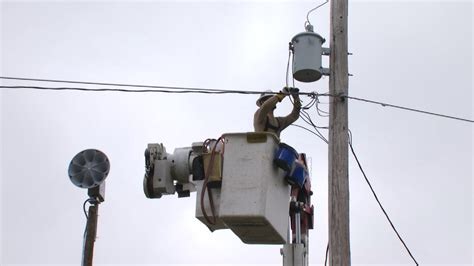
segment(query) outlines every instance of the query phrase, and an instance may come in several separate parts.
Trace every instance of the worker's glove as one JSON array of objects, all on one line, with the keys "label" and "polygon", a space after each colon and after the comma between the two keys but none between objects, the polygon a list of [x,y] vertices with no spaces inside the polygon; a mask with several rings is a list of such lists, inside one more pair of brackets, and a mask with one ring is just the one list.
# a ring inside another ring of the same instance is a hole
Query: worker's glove
[{"label": "worker's glove", "polygon": [[290,94],[290,91],[288,87],[284,87],[276,96],[278,99],[280,103],[285,97],[286,96]]},{"label": "worker's glove", "polygon": [[295,96],[299,94],[299,89],[297,88],[292,88],[294,87],[290,88],[289,89],[289,93],[293,96]]}]

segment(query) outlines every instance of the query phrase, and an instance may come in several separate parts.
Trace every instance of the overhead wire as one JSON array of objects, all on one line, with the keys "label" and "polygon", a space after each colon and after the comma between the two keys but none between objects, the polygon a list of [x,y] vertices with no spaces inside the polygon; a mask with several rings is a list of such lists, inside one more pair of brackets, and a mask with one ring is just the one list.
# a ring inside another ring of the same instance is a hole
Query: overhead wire
[{"label": "overhead wire", "polygon": [[[104,82],[84,81],[70,80],[48,79],[33,78],[17,77],[12,77],[0,76],[0,79],[9,80],[30,81],[39,82],[62,83],[74,84],[89,85],[98,85],[105,86],[124,87],[144,88],[153,89],[161,89],[180,90],[184,89],[185,90],[195,90],[199,91],[203,90],[210,91],[214,91],[218,92],[223,90],[213,89],[207,89],[192,87],[183,87],[167,86],[163,86],[136,84],[130,84],[116,83]],[[122,91],[121,89],[116,91]]]},{"label": "overhead wire", "polygon": [[313,134],[325,142],[328,143],[326,139],[322,137],[315,132],[303,126],[296,124],[291,124],[291,126],[298,127],[303,129]]},{"label": "overhead wire", "polygon": [[322,117],[329,117],[329,112],[327,112],[319,108],[319,106],[320,102],[318,97],[316,95],[316,101],[315,105],[318,115]]},{"label": "overhead wire", "polygon": [[[189,87],[165,86],[155,85],[127,84],[98,82],[59,80],[13,77],[6,77],[0,76],[0,79],[11,80],[33,81],[40,82],[72,83],[89,85],[112,86],[143,88],[148,88],[143,90],[108,88],[92,88],[70,87],[51,87],[26,85],[16,86],[0,86],[1,89],[26,89],[45,90],[68,91],[102,92],[116,92],[139,93],[180,93],[217,94],[261,94],[265,91],[232,90],[212,89]],[[305,92],[299,92],[299,94],[311,97],[318,96],[339,97],[374,104],[380,105],[384,107],[388,107],[440,117],[455,120],[472,123],[474,123],[474,120],[465,118],[448,115],[398,105],[351,96],[338,95],[334,95],[327,93]],[[272,94],[278,94],[276,92]]]},{"label": "overhead wire", "polygon": [[[71,87],[56,87],[34,86],[27,85],[15,86],[8,86],[0,85],[0,89],[25,89],[42,90],[65,91],[72,91],[95,92],[114,92],[137,93],[159,93],[182,94],[230,94],[253,95],[258,95],[264,93],[263,91],[256,91],[234,90],[211,90],[207,89],[197,90],[189,90],[184,87],[172,87],[176,89],[146,89],[138,90],[130,89],[108,88],[93,88]],[[315,93],[309,92],[301,92],[300,95],[311,95]],[[278,92],[264,92],[269,94],[277,94]],[[328,96],[326,95],[320,95],[323,96]]]},{"label": "overhead wire", "polygon": [[317,107],[319,106],[316,106],[316,109],[319,116],[324,117],[329,117],[329,113],[327,113],[322,110]]},{"label": "overhead wire", "polygon": [[316,108],[318,115],[324,117],[328,117],[329,113],[319,108],[320,101],[319,100],[319,93],[315,92],[315,94],[313,95],[308,95],[311,99],[310,103],[309,103],[305,106],[301,108],[305,110],[312,108],[310,107],[316,106]]},{"label": "overhead wire", "polygon": [[306,20],[304,25],[306,29],[307,24],[308,25],[312,25],[311,24],[309,20],[309,17],[310,13],[311,13],[321,7],[329,2],[329,0],[326,0],[325,2],[308,11],[306,16]]},{"label": "overhead wire", "polygon": [[295,78],[293,76],[292,82],[293,80],[292,85],[294,88],[295,86]]},{"label": "overhead wire", "polygon": [[289,73],[290,60],[291,56],[291,43],[289,44],[290,46],[288,53],[288,59],[287,63],[285,79],[286,79],[286,87],[290,86],[289,85],[288,77]]},{"label": "overhead wire", "polygon": [[[215,89],[191,87],[167,86],[157,85],[130,84],[103,82],[81,81],[68,80],[48,79],[13,77],[0,76],[0,79],[7,80],[27,81],[38,82],[62,83],[71,84],[93,85],[100,86],[122,87],[139,88],[145,88],[140,90],[132,89],[106,88],[93,88],[71,87],[59,87],[37,86],[26,85],[14,86],[0,86],[0,88],[9,89],[25,89],[48,90],[66,90],[79,91],[102,92],[106,91],[115,92],[147,93],[193,93],[216,94],[260,94],[265,91],[237,90],[231,90]],[[313,92],[301,92],[300,95],[309,95],[314,94]],[[273,93],[277,95],[277,92]]]},{"label": "overhead wire", "polygon": [[205,89],[199,90],[189,90],[184,88],[178,89],[151,89],[137,90],[129,89],[107,88],[92,88],[70,87],[55,87],[33,86],[5,86],[1,85],[0,88],[7,89],[25,89],[44,90],[67,91],[73,91],[96,92],[115,92],[138,93],[163,93],[182,94],[186,94],[190,93],[195,94],[260,94],[263,92],[253,91],[229,90],[209,90]]},{"label": "overhead wire", "polygon": [[[301,108],[299,116],[305,123],[314,128],[315,131],[310,130],[306,128],[304,128],[317,136],[322,140],[327,143],[328,143],[328,141],[326,137],[318,130],[321,129],[326,129],[326,127],[320,127],[315,125],[310,116],[305,110],[311,108],[316,102],[318,98],[318,96],[316,92],[314,93],[315,94],[309,95],[311,99],[309,103],[302,107]],[[290,96],[290,102],[294,105],[293,99]]]},{"label": "overhead wire", "polygon": [[352,153],[357,163],[359,168],[365,179],[374,197],[385,216],[394,232],[395,232],[398,238],[401,242],[410,256],[417,266],[419,265],[417,261],[414,257],[410,250],[394,225],[389,216],[385,210],[379,199],[366,175],[365,171],[364,171],[360,162],[354,150],[352,143],[352,134],[349,130],[349,146]]},{"label": "overhead wire", "polygon": [[316,101],[316,99],[312,97],[311,98],[311,99],[309,103],[304,106],[303,106],[300,108],[306,110],[311,108],[311,107],[315,105]]},{"label": "overhead wire", "polygon": [[[302,110],[300,113],[300,118],[307,124],[314,128],[315,131],[323,137],[324,137],[320,131],[319,133],[319,128],[323,128],[316,125],[312,120],[310,116],[307,112]],[[325,140],[327,139],[325,138],[324,138]]]},{"label": "overhead wire", "polygon": [[[302,109],[300,112],[300,116],[302,119],[304,121],[309,125],[313,127],[318,134],[327,142],[327,138],[318,130],[321,129],[327,129],[327,127],[322,127],[318,126],[312,121],[311,117],[307,111],[303,108]],[[313,106],[317,105],[318,99],[317,95],[313,95],[315,102],[314,100]]]},{"label": "overhead wire", "polygon": [[365,99],[356,97],[348,96],[340,96],[349,99],[354,100],[380,105],[384,107],[390,107],[404,110],[408,111],[421,113],[440,117],[457,120],[467,122],[474,123],[474,120],[463,118],[447,115],[423,110],[412,108],[396,105],[382,102]]},{"label": "overhead wire", "polygon": [[[401,242],[416,265],[419,265],[408,247],[405,242],[400,235],[387,213],[380,201],[367,176],[364,171],[360,162],[354,150],[352,143],[352,133],[350,129],[348,129],[348,139],[349,139],[348,143],[352,153],[370,189],[383,213],[390,224],[391,227],[396,234],[398,238]],[[321,138],[321,136],[309,129],[299,125],[292,125],[294,126],[302,128],[312,133],[318,137]],[[327,264],[329,249],[329,242],[326,248],[325,260],[324,265],[328,265]],[[306,113],[308,116],[310,115]],[[328,143],[327,141],[324,142]],[[310,116],[309,119],[311,119]]]},{"label": "overhead wire", "polygon": [[314,129],[318,134],[324,142],[328,143],[328,141],[326,137],[318,130],[320,129],[326,129],[326,127],[320,127],[315,124],[312,120],[310,116],[307,112],[303,111],[301,111],[300,116],[304,122],[313,127]]}]

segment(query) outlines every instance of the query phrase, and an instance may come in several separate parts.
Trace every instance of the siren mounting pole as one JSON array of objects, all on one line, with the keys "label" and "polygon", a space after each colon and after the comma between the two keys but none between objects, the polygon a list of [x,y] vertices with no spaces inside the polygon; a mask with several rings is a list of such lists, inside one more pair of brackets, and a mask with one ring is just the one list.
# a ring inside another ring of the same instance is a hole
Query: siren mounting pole
[{"label": "siren mounting pole", "polygon": [[96,237],[97,231],[98,209],[99,201],[94,201],[89,207],[88,212],[88,216],[84,238],[84,242],[82,262],[82,266],[93,266],[93,256],[94,244]]}]

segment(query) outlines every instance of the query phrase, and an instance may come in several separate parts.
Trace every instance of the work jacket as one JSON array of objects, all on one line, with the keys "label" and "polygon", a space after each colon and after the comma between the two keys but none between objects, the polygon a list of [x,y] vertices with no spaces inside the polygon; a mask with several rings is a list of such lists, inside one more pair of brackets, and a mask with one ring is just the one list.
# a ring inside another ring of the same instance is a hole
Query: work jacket
[{"label": "work jacket", "polygon": [[294,103],[292,111],[290,114],[284,117],[274,117],[271,115],[276,107],[276,105],[279,101],[278,96],[273,96],[263,102],[259,109],[255,112],[254,117],[254,128],[255,132],[270,132],[275,133],[279,137],[282,130],[283,130],[298,119],[300,114],[301,104],[298,96],[294,97]]}]

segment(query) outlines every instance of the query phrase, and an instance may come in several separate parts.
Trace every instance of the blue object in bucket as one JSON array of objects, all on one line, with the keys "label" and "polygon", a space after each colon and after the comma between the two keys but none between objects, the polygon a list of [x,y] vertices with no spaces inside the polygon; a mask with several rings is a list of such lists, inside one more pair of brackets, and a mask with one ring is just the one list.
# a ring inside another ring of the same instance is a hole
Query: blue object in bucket
[{"label": "blue object in bucket", "polygon": [[295,162],[294,166],[291,172],[287,177],[288,184],[289,183],[293,185],[298,185],[301,189],[304,185],[304,183],[308,174],[305,166],[302,164],[298,162]]},{"label": "blue object in bucket", "polygon": [[274,160],[278,167],[288,172],[293,168],[293,165],[298,156],[298,154],[295,149],[288,145],[284,143],[280,143],[279,147],[276,153]]}]

